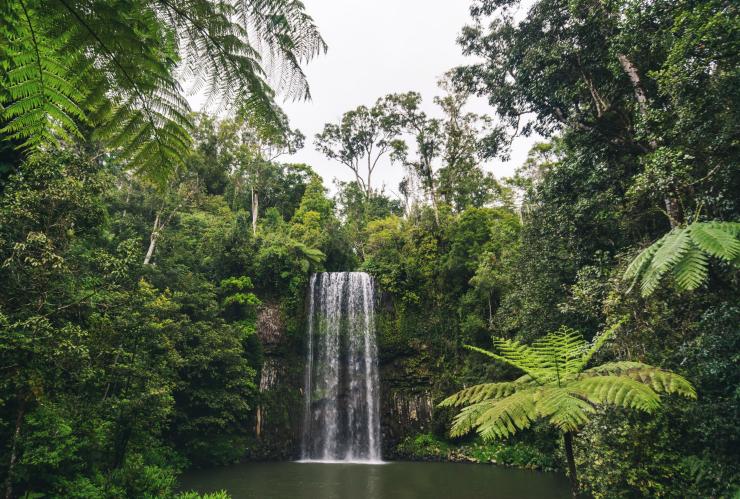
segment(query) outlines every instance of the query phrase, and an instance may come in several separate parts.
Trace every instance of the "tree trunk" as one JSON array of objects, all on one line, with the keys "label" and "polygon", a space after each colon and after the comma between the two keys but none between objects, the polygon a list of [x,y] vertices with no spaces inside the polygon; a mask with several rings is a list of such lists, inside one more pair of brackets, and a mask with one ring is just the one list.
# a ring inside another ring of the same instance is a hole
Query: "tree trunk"
[{"label": "tree trunk", "polygon": [[[648,100],[647,95],[638,70],[637,68],[627,56],[623,54],[618,54],[617,57],[624,71],[629,78],[632,85],[634,94],[638,104],[641,116],[646,119]],[[664,198],[666,212],[671,228],[675,228],[680,222],[680,212],[677,200],[667,192]],[[657,143],[652,139],[649,144],[652,151],[657,150]]]},{"label": "tree trunk", "polygon": [[647,110],[647,95],[642,84],[637,68],[625,54],[618,54],[617,57],[624,71],[628,76],[633,87],[633,90],[640,109],[641,114],[645,114]]},{"label": "tree trunk", "polygon": [[255,432],[257,439],[261,439],[262,419],[262,409],[260,405],[257,406],[256,417]]},{"label": "tree trunk", "polygon": [[579,498],[579,486],[577,476],[576,467],[573,450],[573,433],[567,432],[563,434],[564,444],[568,467],[568,473],[571,485],[571,489],[573,498]]},{"label": "tree trunk", "polygon": [[5,486],[5,499],[10,499],[13,495],[13,476],[14,470],[17,460],[17,447],[20,436],[23,419],[25,415],[26,405],[26,400],[23,396],[20,400],[18,410],[16,416],[15,427],[12,439],[9,462]]},{"label": "tree trunk", "polygon": [[251,191],[251,195],[252,227],[253,235],[256,235],[257,223],[258,214],[259,206],[259,201],[258,194],[252,186]]},{"label": "tree trunk", "polygon": [[144,260],[143,265],[149,265],[153,256],[156,247],[156,243],[159,236],[160,226],[160,214],[159,211],[156,215],[154,223],[152,232],[150,236],[150,243],[146,254]]},{"label": "tree trunk", "polygon": [[432,204],[435,220],[437,227],[441,226],[440,225],[440,222],[438,206],[436,192],[433,185],[430,190]]},{"label": "tree trunk", "polygon": [[489,291],[488,296],[488,321],[489,327],[492,327],[493,323],[492,316],[492,307],[491,298],[491,294]]}]

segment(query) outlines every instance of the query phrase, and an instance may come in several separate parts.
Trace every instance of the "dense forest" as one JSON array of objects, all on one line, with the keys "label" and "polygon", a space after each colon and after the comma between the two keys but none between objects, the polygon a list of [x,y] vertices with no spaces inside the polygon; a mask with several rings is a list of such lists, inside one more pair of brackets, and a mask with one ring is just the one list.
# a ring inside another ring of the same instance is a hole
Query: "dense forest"
[{"label": "dense forest", "polygon": [[[362,269],[376,279],[385,458],[470,460],[568,472],[582,493],[595,497],[734,497],[740,488],[740,167],[740,22],[737,5],[723,0],[535,0],[522,17],[516,0],[475,0],[458,42],[474,64],[451,69],[440,81],[433,114],[416,91],[372,97],[307,139],[277,105],[277,95],[311,98],[301,65],[327,48],[302,3],[293,1],[12,0],[0,6],[0,479],[4,497],[199,497],[179,490],[178,477],[184,470],[251,460],[296,458],[307,291],[312,272]],[[549,341],[558,334],[578,351],[599,344],[588,366],[611,363],[662,394],[645,406],[619,395],[594,395],[577,426],[556,425],[542,412],[510,414],[509,430],[472,433],[442,401],[462,387],[517,379],[525,346],[509,365],[479,352]],[[495,177],[487,166],[494,158],[507,158],[515,136],[543,136],[512,178]],[[350,171],[355,180],[330,184],[309,165],[291,163],[292,152],[313,146],[338,170]],[[183,80],[208,96],[207,110],[194,113],[183,96]],[[384,167],[404,171],[399,196],[388,195],[381,180]],[[465,106],[472,97],[488,100],[491,116],[470,113]],[[270,389],[270,372],[278,373],[284,381]]]}]

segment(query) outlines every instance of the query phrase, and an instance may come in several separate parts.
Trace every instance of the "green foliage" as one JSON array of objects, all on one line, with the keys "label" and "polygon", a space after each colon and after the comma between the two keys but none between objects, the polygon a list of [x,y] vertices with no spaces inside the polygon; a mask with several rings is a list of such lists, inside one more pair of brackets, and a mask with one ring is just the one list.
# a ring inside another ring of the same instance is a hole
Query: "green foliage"
[{"label": "green foliage", "polygon": [[545,454],[538,448],[528,443],[522,442],[491,442],[475,441],[471,443],[455,443],[440,439],[430,433],[424,433],[407,437],[398,444],[396,451],[403,459],[434,461],[438,460],[483,463],[487,463],[531,469],[552,470],[557,468],[557,464],[550,455]]},{"label": "green foliage", "polygon": [[220,491],[212,493],[200,494],[194,492],[185,492],[181,493],[176,496],[177,499],[229,499],[230,497],[226,491]]},{"label": "green foliage", "polygon": [[[0,295],[0,363],[12,373],[0,382],[0,455],[3,476],[13,488],[13,495],[36,494],[70,497],[170,497],[178,474],[184,467],[230,463],[260,452],[253,438],[255,408],[263,402],[256,380],[263,361],[262,345],[254,333],[263,297],[267,297],[298,317],[308,273],[323,263],[323,252],[289,237],[287,225],[275,209],[282,231],[253,238],[242,212],[232,210],[222,196],[175,189],[163,200],[161,193],[123,172],[121,163],[99,164],[69,151],[36,155],[6,180],[0,200],[0,275],[4,285]],[[172,209],[172,216],[160,234],[155,265],[141,265],[154,216]],[[272,269],[279,269],[278,282],[291,282],[292,289],[276,286],[271,279]],[[322,192],[313,194],[313,204],[332,206]],[[17,457],[9,468],[11,453]]]},{"label": "green foliage", "polygon": [[628,362],[609,363],[588,369],[584,368],[592,356],[615,331],[614,326],[599,336],[590,346],[573,330],[562,328],[537,340],[530,346],[512,340],[497,338],[493,341],[499,354],[473,347],[469,348],[525,372],[525,376],[513,382],[478,385],[461,391],[441,401],[440,407],[464,407],[455,418],[451,430],[451,436],[461,436],[475,428],[484,439],[504,438],[529,427],[536,419],[545,418],[562,432],[576,432],[588,421],[596,406],[609,405],[652,412],[660,406],[659,393],[674,393],[691,398],[697,398],[693,387],[681,376],[643,364]]},{"label": "green foliage", "polygon": [[[210,101],[222,99],[224,105],[237,101],[261,128],[281,133],[287,128],[266,79],[267,71],[280,71],[280,91],[291,97],[308,98],[308,87],[300,63],[327,48],[301,2],[278,1],[231,4],[217,1],[169,2],[138,1],[115,7],[99,1],[87,4],[71,1],[50,4],[29,0],[7,2],[2,9],[0,91],[1,132],[6,139],[25,141],[22,145],[39,151],[45,144],[83,135],[85,125],[96,125],[95,133],[117,157],[161,183],[178,167],[182,167],[191,145],[189,108],[176,78],[184,75],[197,91],[205,89]],[[268,54],[275,67],[261,67],[263,56]]]},{"label": "green foliage", "polygon": [[672,274],[679,290],[695,290],[708,280],[708,265],[710,256],[735,266],[740,254],[740,224],[732,222],[694,222],[685,227],[676,228],[642,251],[630,264],[625,271],[624,279],[633,281],[633,285],[640,282],[642,296],[649,296],[654,292],[665,275]]}]

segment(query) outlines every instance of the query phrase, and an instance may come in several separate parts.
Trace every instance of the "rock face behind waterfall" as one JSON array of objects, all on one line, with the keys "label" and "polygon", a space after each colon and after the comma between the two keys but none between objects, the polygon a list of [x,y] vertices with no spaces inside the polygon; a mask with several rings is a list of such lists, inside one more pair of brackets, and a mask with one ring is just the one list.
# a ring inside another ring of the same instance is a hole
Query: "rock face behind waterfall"
[{"label": "rock face behind waterfall", "polygon": [[374,319],[374,292],[372,279],[368,274],[360,272],[332,272],[312,275],[308,300],[306,367],[304,389],[304,419],[301,457],[306,460],[355,461],[378,461],[381,457],[378,369]]},{"label": "rock face behind waterfall", "polygon": [[[261,403],[254,409],[254,439],[246,458],[259,460],[312,458],[323,459],[323,444],[307,444],[305,411],[306,403],[306,364],[309,357],[313,359],[317,353],[307,354],[310,345],[314,349],[320,333],[316,331],[315,317],[311,320],[311,300],[316,314],[319,274],[311,280],[305,296],[306,302],[283,310],[280,302],[265,302],[261,308],[257,323],[257,334],[263,359],[258,379]],[[379,413],[380,433],[378,439],[382,448],[375,453],[389,459],[397,458],[396,447],[404,438],[431,431],[434,427],[434,400],[438,400],[444,392],[433,384],[433,375],[429,369],[435,361],[422,344],[413,350],[396,344],[397,330],[394,314],[394,303],[374,287],[370,278],[365,276],[372,297],[362,304],[362,308],[375,302],[377,310],[369,309],[374,323],[372,340],[378,339]],[[312,409],[327,409],[329,398],[313,393]],[[337,399],[345,403],[352,398],[346,384],[338,384]],[[348,440],[347,431],[337,431],[337,438],[341,441]],[[309,325],[312,329],[313,341],[309,344]],[[335,453],[341,459],[342,455],[339,444]],[[307,446],[314,445],[313,450],[306,453]],[[352,459],[363,459],[359,453]],[[313,369],[312,378],[317,375]]]}]

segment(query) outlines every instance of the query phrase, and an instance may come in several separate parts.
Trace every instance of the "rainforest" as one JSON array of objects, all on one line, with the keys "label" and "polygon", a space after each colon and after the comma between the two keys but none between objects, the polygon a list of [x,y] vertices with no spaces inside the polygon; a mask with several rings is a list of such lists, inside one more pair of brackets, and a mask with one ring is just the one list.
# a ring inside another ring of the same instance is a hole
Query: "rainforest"
[{"label": "rainforest", "polygon": [[[737,3],[720,0],[471,0],[453,8],[444,2],[329,2],[277,0],[6,0],[0,6],[0,492],[5,499],[22,498],[530,498],[738,498],[740,483],[740,21]],[[362,67],[388,84],[343,72],[322,76],[336,46],[339,67]],[[414,86],[396,83],[406,64],[420,76],[426,63],[445,66]],[[400,42],[388,53],[362,35],[369,31]],[[415,46],[423,56],[391,62]],[[463,9],[460,23],[446,10]],[[448,25],[450,40],[434,32]],[[437,41],[453,50],[435,53]]]}]

